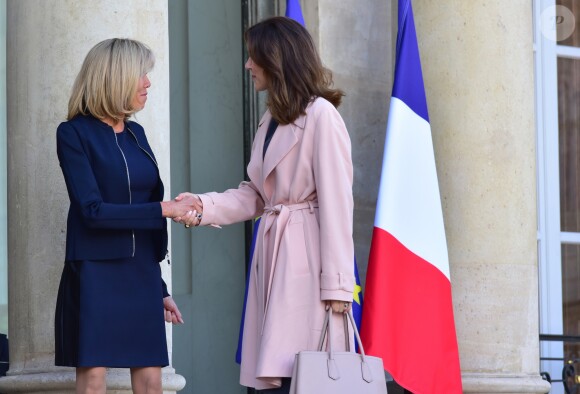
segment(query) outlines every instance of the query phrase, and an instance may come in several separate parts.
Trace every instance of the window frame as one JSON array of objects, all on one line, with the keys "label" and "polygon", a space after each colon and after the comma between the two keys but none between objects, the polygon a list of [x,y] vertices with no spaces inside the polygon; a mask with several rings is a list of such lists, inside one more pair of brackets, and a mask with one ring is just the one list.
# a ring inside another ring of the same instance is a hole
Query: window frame
[{"label": "window frame", "polygon": [[[580,48],[558,45],[556,39],[556,29],[553,30],[553,36],[547,36],[540,27],[542,11],[556,5],[555,0],[535,0],[533,4],[534,32],[535,98],[536,100],[537,178],[538,230],[537,240],[538,244],[540,329],[541,334],[563,335],[562,260],[562,244],[580,244],[580,233],[561,232],[560,195],[558,92],[558,71],[557,66],[558,58],[580,59]],[[564,358],[563,342],[541,342],[539,355],[543,358]],[[561,377],[563,365],[562,361],[542,361],[540,367],[541,371],[546,371],[557,380]],[[550,393],[563,393],[563,385],[554,385]]]}]

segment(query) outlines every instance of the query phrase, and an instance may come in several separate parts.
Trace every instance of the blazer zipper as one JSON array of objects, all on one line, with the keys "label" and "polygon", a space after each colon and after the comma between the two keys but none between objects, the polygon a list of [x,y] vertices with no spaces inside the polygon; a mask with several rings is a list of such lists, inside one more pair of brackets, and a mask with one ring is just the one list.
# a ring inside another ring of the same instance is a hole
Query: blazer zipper
[{"label": "blazer zipper", "polygon": [[[129,204],[132,204],[131,186],[130,177],[127,161],[123,151],[118,142],[117,135],[118,134],[114,133],[116,144],[123,158],[125,164],[128,183],[129,195]],[[132,252],[132,256],[130,257],[134,257],[135,253],[135,237],[134,230],[130,230],[132,231],[132,243],[133,247]]]},{"label": "blazer zipper", "polygon": [[154,163],[159,170],[158,164],[156,161],[148,151],[141,146],[136,136],[128,126],[127,129],[131,134],[135,140],[138,146],[143,152],[147,154],[147,155]]},{"label": "blazer zipper", "polygon": [[[159,167],[157,162],[153,156],[144,148],[139,143],[138,139],[132,130],[128,127],[127,128],[128,132],[132,135],[139,148],[150,158],[157,168],[157,169],[159,173]],[[168,263],[170,264],[170,262],[168,258],[169,254],[169,250],[166,250],[166,253],[165,258],[168,259]]]}]

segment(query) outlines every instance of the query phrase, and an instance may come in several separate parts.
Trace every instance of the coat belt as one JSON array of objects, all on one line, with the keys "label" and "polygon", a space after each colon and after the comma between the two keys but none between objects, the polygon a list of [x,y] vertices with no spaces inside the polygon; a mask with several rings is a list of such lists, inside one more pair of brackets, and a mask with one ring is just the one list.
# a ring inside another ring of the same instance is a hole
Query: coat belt
[{"label": "coat belt", "polygon": [[[278,253],[281,241],[285,230],[288,224],[290,216],[290,212],[301,210],[309,209],[312,215],[315,208],[318,208],[318,201],[305,201],[298,203],[289,205],[279,204],[272,206],[269,205],[264,208],[264,213],[265,225],[263,234],[264,240],[270,231],[275,222],[275,237],[272,256],[272,261],[266,291],[266,301],[261,333],[263,332],[269,305],[271,286],[278,257]],[[266,258],[266,243],[263,241],[262,250],[262,255]]]}]

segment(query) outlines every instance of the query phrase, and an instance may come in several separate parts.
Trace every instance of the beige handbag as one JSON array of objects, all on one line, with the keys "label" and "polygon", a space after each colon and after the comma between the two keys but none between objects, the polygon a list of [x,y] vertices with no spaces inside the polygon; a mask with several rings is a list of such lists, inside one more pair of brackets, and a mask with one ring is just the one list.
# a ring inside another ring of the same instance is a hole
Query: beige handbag
[{"label": "beige handbag", "polygon": [[[351,311],[348,312],[348,319],[353,327],[356,339],[359,345],[360,354],[349,351],[343,352],[333,351],[332,338],[332,310],[329,308],[326,314],[317,351],[301,351],[296,356],[291,381],[290,394],[387,394],[385,376],[382,359],[378,357],[366,356]],[[328,352],[322,351],[325,335],[328,329]],[[345,338],[348,345],[349,342],[347,315],[345,313]]]}]

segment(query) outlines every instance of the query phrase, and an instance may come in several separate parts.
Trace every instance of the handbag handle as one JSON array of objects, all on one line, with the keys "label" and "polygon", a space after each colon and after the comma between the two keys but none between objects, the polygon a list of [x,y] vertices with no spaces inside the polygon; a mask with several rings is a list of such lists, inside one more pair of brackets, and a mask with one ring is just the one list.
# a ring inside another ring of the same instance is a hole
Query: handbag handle
[{"label": "handbag handle", "polygon": [[[328,306],[326,313],[325,320],[324,320],[318,347],[318,351],[322,351],[323,344],[326,333],[328,332],[328,350],[329,348],[328,371],[329,377],[335,380],[340,379],[340,373],[337,366],[336,366],[332,342],[333,334],[333,327],[331,315],[332,315],[332,309]],[[362,376],[365,381],[369,382],[373,381],[371,370],[367,363],[363,345],[351,311],[350,309],[347,314],[355,335],[356,340],[358,344],[361,358],[361,364]],[[349,344],[349,340],[347,319],[345,315],[345,322],[344,327],[346,344]],[[350,345],[346,347],[349,352]]]},{"label": "handbag handle", "polygon": [[[328,328],[329,321],[331,317],[332,313],[325,313],[325,320],[324,320],[319,340],[318,347],[317,346],[318,351],[322,351],[322,349]],[[350,352],[350,343],[348,335],[348,325],[347,318],[346,314],[343,314],[344,321],[345,339],[345,346],[346,350]],[[329,307],[328,305],[326,311],[329,311]]]},{"label": "handbag handle", "polygon": [[[359,347],[360,352],[363,357],[365,356],[364,348],[355,322],[352,314],[352,310],[350,310],[345,314],[343,314],[344,320],[345,348],[350,352],[350,346],[348,326],[348,321],[350,321],[350,324],[353,328],[355,339]],[[330,307],[329,307],[326,312],[318,345],[318,351],[322,351],[322,349],[327,331],[329,332],[329,338],[332,338],[330,331],[332,330],[331,325],[331,319],[332,311]],[[330,339],[329,340],[329,350],[332,345]]]}]

